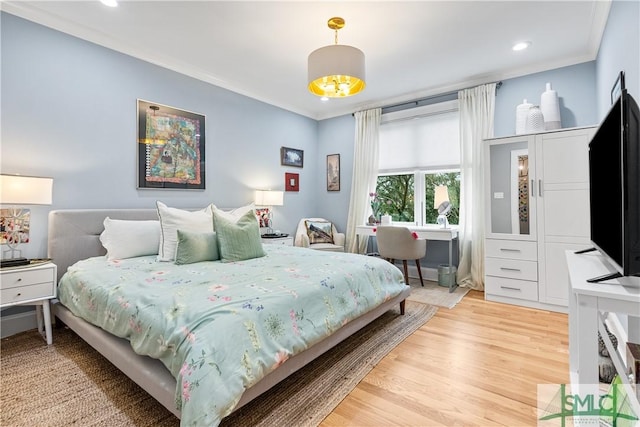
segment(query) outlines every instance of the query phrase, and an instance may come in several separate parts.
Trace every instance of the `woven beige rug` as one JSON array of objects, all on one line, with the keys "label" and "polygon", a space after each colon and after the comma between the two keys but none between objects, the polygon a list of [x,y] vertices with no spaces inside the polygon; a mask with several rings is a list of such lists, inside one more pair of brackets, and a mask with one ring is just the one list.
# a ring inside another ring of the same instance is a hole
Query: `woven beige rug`
[{"label": "woven beige rug", "polygon": [[447,287],[439,286],[437,282],[424,280],[424,287],[421,286],[419,279],[410,277],[409,280],[411,288],[411,294],[407,300],[451,309],[456,306],[469,291],[469,288],[465,288],[457,287],[453,293],[449,293],[449,289]]},{"label": "woven beige rug", "polygon": [[[0,425],[5,426],[149,426],[179,426],[179,420],[67,328],[54,330],[54,344],[48,347],[36,331],[30,331],[2,340],[0,351]],[[332,350],[275,387],[264,396],[253,401],[223,421],[223,426],[317,426],[379,361],[408,336],[428,321],[438,309],[428,305],[407,302],[405,315],[401,316],[397,309],[391,310]]]}]

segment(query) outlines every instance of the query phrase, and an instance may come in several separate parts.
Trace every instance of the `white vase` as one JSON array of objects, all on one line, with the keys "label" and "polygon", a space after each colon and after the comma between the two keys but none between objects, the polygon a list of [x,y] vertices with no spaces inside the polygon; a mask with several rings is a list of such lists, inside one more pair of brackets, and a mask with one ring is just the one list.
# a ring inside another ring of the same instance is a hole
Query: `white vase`
[{"label": "white vase", "polygon": [[526,121],[529,109],[534,105],[530,103],[529,104],[525,98],[522,103],[516,107],[516,129],[515,134],[518,135],[526,133]]},{"label": "white vase", "polygon": [[541,98],[540,107],[544,118],[545,126],[545,130],[553,130],[561,128],[561,121],[559,103],[557,92],[551,89],[551,83],[546,83],[546,91],[542,93]]},{"label": "white vase", "polygon": [[545,126],[544,117],[542,112],[539,106],[535,105],[528,110],[526,122],[526,132],[531,133],[540,132],[545,130]]}]

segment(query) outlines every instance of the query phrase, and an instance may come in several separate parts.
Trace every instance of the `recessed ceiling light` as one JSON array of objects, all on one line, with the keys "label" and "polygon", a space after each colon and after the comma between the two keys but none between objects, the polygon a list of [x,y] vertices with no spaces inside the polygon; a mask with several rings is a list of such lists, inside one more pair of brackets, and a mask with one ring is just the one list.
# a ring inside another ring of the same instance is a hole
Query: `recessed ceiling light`
[{"label": "recessed ceiling light", "polygon": [[523,42],[519,42],[513,45],[512,50],[517,51],[519,51],[527,49],[531,44],[531,42],[527,41]]},{"label": "recessed ceiling light", "polygon": [[107,6],[112,7],[117,7],[118,5],[118,4],[117,0],[100,0],[101,3]]}]

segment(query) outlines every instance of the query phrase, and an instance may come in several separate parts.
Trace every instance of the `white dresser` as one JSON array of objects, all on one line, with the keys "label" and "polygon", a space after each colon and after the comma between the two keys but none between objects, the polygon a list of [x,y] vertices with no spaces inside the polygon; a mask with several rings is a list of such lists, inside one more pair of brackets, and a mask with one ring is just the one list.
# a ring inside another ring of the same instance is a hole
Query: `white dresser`
[{"label": "white dresser", "polygon": [[588,144],[594,132],[595,127],[587,127],[485,140],[485,217],[486,228],[485,251],[485,298],[489,300],[565,312],[568,304],[568,275],[564,253],[568,250],[578,250],[590,247],[588,148]]}]

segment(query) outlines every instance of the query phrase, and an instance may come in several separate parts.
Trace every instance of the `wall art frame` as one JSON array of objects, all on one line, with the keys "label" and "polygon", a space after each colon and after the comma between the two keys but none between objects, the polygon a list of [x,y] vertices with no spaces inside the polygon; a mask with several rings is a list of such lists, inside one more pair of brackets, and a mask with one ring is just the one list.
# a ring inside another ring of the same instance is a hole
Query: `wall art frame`
[{"label": "wall art frame", "polygon": [[298,192],[299,190],[299,174],[297,173],[285,173],[285,191],[289,191]]},{"label": "wall art frame", "polygon": [[205,115],[180,109],[153,102],[137,99],[137,122],[138,176],[137,189],[172,189],[205,190]]},{"label": "wall art frame", "polygon": [[303,168],[304,158],[304,151],[300,149],[296,149],[288,147],[283,146],[280,153],[282,166],[289,166]]},{"label": "wall art frame", "polygon": [[331,192],[336,191],[340,191],[340,154],[331,154],[326,156],[326,171],[327,187],[327,191]]},{"label": "wall art frame", "polygon": [[611,90],[611,104],[613,104],[618,98],[621,94],[622,92],[625,88],[625,75],[624,71],[620,71],[613,86]]}]

